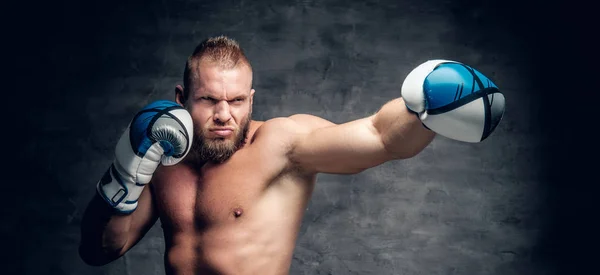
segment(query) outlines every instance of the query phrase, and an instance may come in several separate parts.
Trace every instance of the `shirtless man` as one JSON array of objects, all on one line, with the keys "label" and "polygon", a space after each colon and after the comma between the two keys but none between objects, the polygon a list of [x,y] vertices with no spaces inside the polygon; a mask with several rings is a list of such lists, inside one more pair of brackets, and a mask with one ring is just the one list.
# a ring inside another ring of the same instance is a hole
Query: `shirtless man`
[{"label": "shirtless man", "polygon": [[[477,142],[483,140],[494,130],[504,111],[504,98],[487,78],[468,66],[439,60],[424,63],[409,74],[402,87],[402,97],[390,101],[372,116],[338,125],[318,117],[302,114],[256,122],[251,119],[254,90],[252,86],[252,67],[237,43],[229,38],[221,36],[204,40],[188,59],[184,75],[184,85],[175,88],[175,101],[161,101],[153,103],[136,115],[116,146],[116,158],[111,167],[98,183],[97,192],[85,212],[81,228],[80,256],[86,263],[94,266],[107,264],[123,255],[138,242],[157,220],[161,220],[165,241],[165,274],[288,274],[298,231],[318,173],[355,174],[390,160],[406,159],[416,155],[431,142],[436,133],[465,142]],[[451,93],[450,100],[440,103],[439,98]]]}]

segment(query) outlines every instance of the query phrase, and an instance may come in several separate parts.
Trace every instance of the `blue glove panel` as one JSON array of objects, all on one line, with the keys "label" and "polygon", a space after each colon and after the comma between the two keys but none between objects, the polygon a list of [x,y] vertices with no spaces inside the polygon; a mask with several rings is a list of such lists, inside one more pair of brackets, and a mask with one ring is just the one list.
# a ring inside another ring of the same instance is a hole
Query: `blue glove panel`
[{"label": "blue glove panel", "polygon": [[498,92],[498,88],[490,79],[471,67],[460,63],[449,62],[438,65],[426,78],[423,85],[427,104],[425,107],[431,115],[437,113],[435,109],[442,108],[441,112],[445,112],[454,109],[481,97],[491,93]]},{"label": "blue glove panel", "polygon": [[156,120],[157,119],[173,109],[184,108],[175,102],[167,100],[160,100],[151,103],[146,106],[139,112],[136,115],[132,121],[130,127],[130,140],[132,148],[137,155],[141,156],[145,155],[149,147],[155,142],[157,142],[150,137],[150,132]]}]

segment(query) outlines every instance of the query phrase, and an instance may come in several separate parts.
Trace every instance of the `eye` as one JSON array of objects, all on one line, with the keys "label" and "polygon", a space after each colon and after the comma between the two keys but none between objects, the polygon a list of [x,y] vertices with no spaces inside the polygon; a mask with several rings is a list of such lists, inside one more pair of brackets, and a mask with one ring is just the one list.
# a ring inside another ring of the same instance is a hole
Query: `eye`
[{"label": "eye", "polygon": [[210,97],[209,97],[203,96],[205,97],[201,97],[197,100],[203,101],[207,101],[213,103],[216,101],[216,100]]},{"label": "eye", "polygon": [[245,99],[243,98],[236,98],[234,99],[229,101],[230,104],[239,104],[243,103]]}]

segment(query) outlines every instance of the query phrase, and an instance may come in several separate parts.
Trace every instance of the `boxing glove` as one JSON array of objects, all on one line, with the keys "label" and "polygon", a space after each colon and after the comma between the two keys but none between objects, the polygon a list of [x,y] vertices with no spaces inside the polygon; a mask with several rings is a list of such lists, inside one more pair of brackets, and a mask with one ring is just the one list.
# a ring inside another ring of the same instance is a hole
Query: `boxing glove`
[{"label": "boxing glove", "polygon": [[97,184],[97,191],[104,200],[117,211],[123,213],[130,213],[136,209],[139,197],[145,185],[149,183],[155,171],[160,163],[167,166],[176,164],[186,156],[191,147],[193,134],[193,126],[191,116],[183,107],[172,101],[161,100],[149,104],[136,114],[118,141],[115,150],[115,158],[112,164]]},{"label": "boxing glove", "polygon": [[406,77],[401,88],[401,94],[408,109],[416,114],[426,127],[440,135],[459,141],[476,143],[485,140],[496,128],[503,116],[505,108],[505,98],[498,88],[490,79],[471,67],[456,61],[444,60],[429,60],[416,67]]}]

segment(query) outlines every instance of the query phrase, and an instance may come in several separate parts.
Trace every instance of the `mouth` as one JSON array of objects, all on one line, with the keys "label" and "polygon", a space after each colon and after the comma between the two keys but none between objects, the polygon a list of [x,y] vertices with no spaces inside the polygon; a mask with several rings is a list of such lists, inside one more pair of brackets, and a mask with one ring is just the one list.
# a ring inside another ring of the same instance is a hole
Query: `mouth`
[{"label": "mouth", "polygon": [[221,137],[225,137],[229,136],[233,133],[233,129],[229,128],[215,128],[208,130],[215,135]]}]

